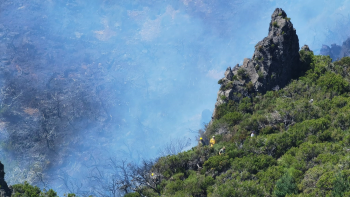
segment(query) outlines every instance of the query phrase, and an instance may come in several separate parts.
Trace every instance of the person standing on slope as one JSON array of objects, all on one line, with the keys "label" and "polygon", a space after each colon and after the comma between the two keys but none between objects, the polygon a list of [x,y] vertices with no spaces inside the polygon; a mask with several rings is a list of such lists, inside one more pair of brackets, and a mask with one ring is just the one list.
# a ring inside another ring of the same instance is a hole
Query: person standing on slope
[{"label": "person standing on slope", "polygon": [[221,150],[220,148],[219,154],[220,156],[225,153],[225,145]]},{"label": "person standing on slope", "polygon": [[215,145],[216,141],[215,142],[215,137],[214,135],[210,141],[210,147],[213,147]]},{"label": "person standing on slope", "polygon": [[205,145],[205,143],[202,137],[200,137],[198,144],[200,147]]}]

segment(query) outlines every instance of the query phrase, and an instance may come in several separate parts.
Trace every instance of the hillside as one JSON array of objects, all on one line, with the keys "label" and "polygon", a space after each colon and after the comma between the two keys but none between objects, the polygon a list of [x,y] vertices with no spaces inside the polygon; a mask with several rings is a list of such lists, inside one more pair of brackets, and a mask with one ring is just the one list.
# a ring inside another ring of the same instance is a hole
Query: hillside
[{"label": "hillside", "polygon": [[[252,59],[246,59],[242,65],[226,71],[225,77],[218,82],[222,85],[218,95],[218,99],[212,121],[201,136],[207,139],[214,134],[217,142],[212,149],[208,146],[197,146],[186,152],[161,158],[156,162],[151,171],[157,177],[156,181],[132,194],[126,196],[183,196],[209,196],[213,197],[244,196],[299,196],[342,196],[350,195],[349,188],[350,162],[349,152],[350,148],[349,117],[350,106],[349,81],[350,58],[346,57],[333,63],[329,56],[317,56],[305,45],[299,53],[298,61],[287,65],[291,58],[295,60],[294,46],[289,52],[294,53],[282,55],[285,49],[297,39],[288,39],[293,37],[293,27],[288,24],[290,20],[281,9],[277,9],[272,16],[268,37],[259,43]],[[287,39],[281,40],[275,38],[281,35],[273,34],[286,26],[290,30]],[[278,50],[271,53],[272,43],[263,44],[269,39],[280,41]],[[262,51],[261,57],[272,57],[258,60],[256,65],[253,58],[259,56],[258,51]],[[218,152],[223,146],[227,147],[225,155],[219,156]],[[250,131],[257,131],[258,135],[250,138]],[[259,73],[262,80],[254,78],[255,73]],[[289,44],[283,40],[290,40]],[[275,68],[280,68],[277,73]]]},{"label": "hillside", "polygon": [[[220,88],[212,120],[200,134],[206,144],[178,154],[159,158],[155,161],[145,161],[139,166],[123,163],[120,168],[124,174],[121,179],[111,183],[112,188],[128,197],[149,196],[172,196],[176,197],[189,196],[199,197],[266,196],[350,196],[350,122],[350,72],[350,57],[345,57],[335,62],[328,56],[317,56],[305,45],[299,52],[299,41],[290,19],[282,9],[276,9],[272,15],[268,36],[257,44],[252,59],[245,59],[242,65],[227,69],[225,77],[219,80]],[[17,196],[25,195],[24,186],[15,185]],[[208,146],[209,137],[216,136],[216,144],[212,147]],[[225,155],[218,155],[219,150],[225,145],[226,149]],[[257,131],[257,136],[250,137],[251,131]],[[35,190],[33,196],[38,196],[41,190]],[[56,196],[51,189],[47,196]],[[26,184],[26,188],[33,189]]]}]

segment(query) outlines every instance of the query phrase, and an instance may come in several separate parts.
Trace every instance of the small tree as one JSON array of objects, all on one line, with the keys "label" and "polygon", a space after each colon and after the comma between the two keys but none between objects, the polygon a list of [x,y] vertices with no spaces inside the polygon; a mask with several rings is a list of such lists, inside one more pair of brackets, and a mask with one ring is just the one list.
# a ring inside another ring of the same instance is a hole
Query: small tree
[{"label": "small tree", "polygon": [[296,194],[297,192],[297,186],[293,177],[287,172],[278,180],[277,179],[276,185],[274,190],[274,194],[278,197],[284,197],[288,194]]},{"label": "small tree", "polygon": [[346,176],[343,175],[345,174],[339,173],[336,176],[336,178],[333,184],[334,185],[333,187],[332,196],[335,197],[342,197],[345,192],[349,191],[349,185],[350,187],[349,181],[348,181]]}]

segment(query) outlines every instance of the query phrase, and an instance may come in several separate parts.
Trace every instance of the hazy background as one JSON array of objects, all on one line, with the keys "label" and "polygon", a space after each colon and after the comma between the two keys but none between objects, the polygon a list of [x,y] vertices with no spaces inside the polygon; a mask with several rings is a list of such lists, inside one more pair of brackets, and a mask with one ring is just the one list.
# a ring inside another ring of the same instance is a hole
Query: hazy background
[{"label": "hazy background", "polygon": [[[196,131],[210,121],[219,88],[217,81],[222,77],[226,68],[241,63],[245,57],[251,58],[255,44],[267,35],[271,15],[275,8],[279,7],[285,10],[296,30],[301,48],[306,43],[317,55],[322,45],[336,43],[340,45],[350,34],[350,1],[308,0],[234,0],[230,1],[216,0],[122,0],[118,1],[106,0],[16,0],[12,1],[2,0],[0,4],[0,27],[5,26],[11,32],[24,33],[34,31],[39,32],[35,38],[27,37],[36,47],[47,51],[47,55],[54,56],[53,61],[46,65],[47,69],[59,69],[60,65],[81,64],[100,64],[110,68],[108,81],[114,79],[115,87],[103,91],[111,91],[118,99],[114,101],[115,111],[110,113],[114,123],[108,136],[101,136],[97,130],[94,136],[81,136],[81,140],[94,146],[100,156],[116,155],[120,159],[126,158],[131,160],[156,157],[160,148],[171,139],[182,137],[191,139],[192,146],[196,145]],[[67,158],[67,171],[72,180],[80,181],[84,179],[83,160],[79,157]],[[15,184],[14,171],[6,170],[6,179],[11,184]],[[55,189],[62,188],[62,184],[58,182],[50,184]],[[56,42],[66,46],[59,49],[51,47]],[[2,132],[0,139],[6,139],[6,132]],[[6,51],[1,50],[2,57],[6,57]],[[17,164],[17,170],[21,170],[21,164]],[[47,169],[55,172],[60,169]],[[13,166],[6,169],[15,169]]]}]

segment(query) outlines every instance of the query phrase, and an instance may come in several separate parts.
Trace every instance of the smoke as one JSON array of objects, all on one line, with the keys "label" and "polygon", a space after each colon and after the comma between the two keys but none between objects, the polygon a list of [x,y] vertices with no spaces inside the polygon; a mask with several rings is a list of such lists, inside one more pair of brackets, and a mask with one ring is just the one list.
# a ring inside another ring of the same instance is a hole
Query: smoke
[{"label": "smoke", "polygon": [[[3,0],[0,4],[0,72],[1,80],[0,139],[1,143],[0,158],[5,165],[6,179],[11,185],[25,181],[47,188],[52,187],[61,194],[67,192],[90,193],[92,187],[87,178],[94,167],[103,166],[110,157],[138,162],[143,158],[155,158],[160,147],[172,139],[183,138],[191,138],[194,146],[196,134],[190,131],[201,129],[205,123],[210,121],[218,89],[217,81],[228,66],[232,67],[247,57],[251,57],[256,43],[266,36],[271,14],[276,7],[282,7],[292,19],[301,43],[309,44],[311,48],[318,48],[335,36],[328,36],[325,26],[335,34],[346,25],[335,26],[332,24],[346,24],[349,19],[340,20],[349,6],[347,2],[341,4],[331,3],[321,4],[317,1],[292,3],[288,1],[231,1],[191,0],[154,1],[68,0],[59,1],[53,0]],[[342,39],[343,35],[331,42]]]}]

